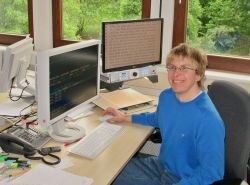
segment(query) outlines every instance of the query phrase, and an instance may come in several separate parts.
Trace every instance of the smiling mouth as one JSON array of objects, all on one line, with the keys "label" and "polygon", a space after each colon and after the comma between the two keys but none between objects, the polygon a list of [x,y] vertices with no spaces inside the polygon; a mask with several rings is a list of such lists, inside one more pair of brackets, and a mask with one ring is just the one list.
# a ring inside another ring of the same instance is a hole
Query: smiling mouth
[{"label": "smiling mouth", "polygon": [[179,84],[185,82],[182,80],[173,80],[174,85],[175,84]]}]

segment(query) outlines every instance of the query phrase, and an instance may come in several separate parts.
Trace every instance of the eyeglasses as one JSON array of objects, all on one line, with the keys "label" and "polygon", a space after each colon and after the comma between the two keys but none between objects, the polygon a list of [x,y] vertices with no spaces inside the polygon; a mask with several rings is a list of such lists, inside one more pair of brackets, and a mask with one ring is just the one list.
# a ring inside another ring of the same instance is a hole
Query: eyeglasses
[{"label": "eyeglasses", "polygon": [[172,72],[176,72],[178,69],[180,73],[181,72],[185,73],[191,70],[196,72],[198,70],[187,66],[183,66],[177,67],[173,65],[167,65],[166,69],[167,67],[167,71]]}]

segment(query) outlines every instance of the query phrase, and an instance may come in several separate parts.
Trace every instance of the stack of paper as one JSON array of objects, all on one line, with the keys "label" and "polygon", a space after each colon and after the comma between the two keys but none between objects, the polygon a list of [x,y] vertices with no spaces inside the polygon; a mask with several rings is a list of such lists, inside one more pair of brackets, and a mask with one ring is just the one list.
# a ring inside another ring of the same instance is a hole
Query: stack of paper
[{"label": "stack of paper", "polygon": [[0,115],[13,116],[19,116],[28,114],[32,112],[32,107],[30,106],[34,103],[34,99],[32,98],[30,98],[25,99],[21,99],[17,101],[12,101],[9,99],[0,103]]},{"label": "stack of paper", "polygon": [[126,88],[128,89],[123,89],[110,92],[106,93],[100,93],[100,97],[93,101],[96,105],[103,109],[105,109],[108,107],[113,107],[119,109],[125,108],[128,107],[135,105],[142,104],[144,103],[153,101],[154,99],[151,97],[143,94],[130,88]]},{"label": "stack of paper", "polygon": [[0,185],[71,185],[69,184],[76,185],[90,185],[93,183],[93,179],[92,179],[85,177],[76,175],[63,171],[59,169],[48,166],[43,164],[39,164],[38,166],[21,176],[9,182],[0,182]]}]

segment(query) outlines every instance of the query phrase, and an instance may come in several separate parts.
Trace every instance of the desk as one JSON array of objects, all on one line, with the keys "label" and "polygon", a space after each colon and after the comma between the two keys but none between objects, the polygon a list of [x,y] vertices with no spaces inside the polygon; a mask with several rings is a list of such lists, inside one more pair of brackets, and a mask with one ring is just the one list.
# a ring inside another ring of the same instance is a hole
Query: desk
[{"label": "desk", "polygon": [[[66,157],[70,159],[75,165],[71,167],[64,170],[77,175],[91,177],[94,181],[93,185],[104,185],[112,183],[112,182],[127,163],[137,151],[138,151],[152,131],[152,127],[147,127],[134,124],[127,123],[122,125],[125,125],[125,130],[113,141],[111,145],[102,152],[96,159],[92,160],[86,159],[77,155],[67,152],[67,147],[64,147],[62,143],[58,143],[54,141],[49,142],[46,146],[50,146],[61,145],[62,150],[59,155],[62,160]],[[82,125],[86,130],[87,134],[100,123],[99,118],[102,114],[102,110],[98,106],[94,110],[95,113],[88,117],[77,120],[74,124]],[[33,166],[37,165],[40,162],[36,161],[32,161]],[[154,109],[153,107],[147,111],[153,111]]]},{"label": "desk", "polygon": [[[62,146],[62,150],[61,155],[62,159],[65,157],[69,157],[75,165],[64,170],[78,175],[90,177],[94,179],[93,185],[103,185],[112,183],[112,182],[127,163],[143,144],[152,131],[152,128],[128,123],[129,124],[124,124],[126,128],[112,143],[109,147],[104,150],[96,159],[92,160],[86,159],[82,157],[66,152],[67,147]],[[100,123],[98,119],[102,112],[101,108],[95,108],[95,114],[89,117],[79,120],[77,124],[84,126],[86,130],[87,134]],[[52,142],[48,145],[56,144]]]},{"label": "desk", "polygon": [[[0,131],[1,131],[11,126],[12,124],[12,123],[8,121],[3,119],[4,118],[0,118]],[[0,102],[2,102],[8,98],[8,95],[5,93],[0,93]]]}]

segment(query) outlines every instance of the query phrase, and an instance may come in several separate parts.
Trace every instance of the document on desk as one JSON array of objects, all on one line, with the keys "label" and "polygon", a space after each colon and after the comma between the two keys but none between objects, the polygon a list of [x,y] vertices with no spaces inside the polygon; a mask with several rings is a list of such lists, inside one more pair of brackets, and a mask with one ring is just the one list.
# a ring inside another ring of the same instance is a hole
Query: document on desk
[{"label": "document on desk", "polygon": [[[39,164],[38,166],[21,176],[9,182],[9,185],[39,185],[71,185],[69,184],[76,185],[90,185],[93,183],[93,179],[85,177],[72,174],[52,167],[43,164]],[[1,182],[0,185],[2,185]],[[5,185],[7,185],[6,182]]]},{"label": "document on desk", "polygon": [[110,92],[106,93],[101,93],[99,98],[96,99],[92,102],[94,103],[98,106],[102,108],[102,109],[106,109],[108,107],[113,107],[119,109],[121,109],[127,107],[153,101],[154,99],[151,97],[143,94],[137,91],[130,88],[126,88],[128,89],[123,89]]},{"label": "document on desk", "polygon": [[17,101],[12,101],[8,99],[8,100],[5,101],[0,103],[0,115],[12,116],[16,116],[25,115],[31,113],[32,108],[30,107],[29,107],[33,102],[35,100],[31,99],[21,99]]}]

